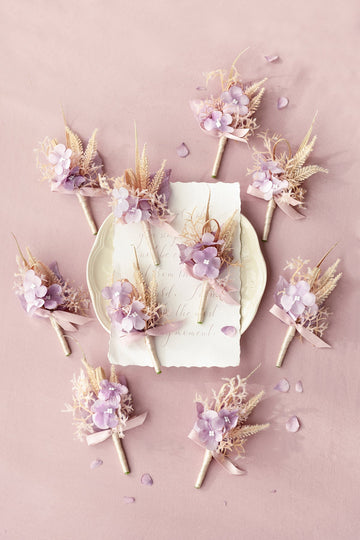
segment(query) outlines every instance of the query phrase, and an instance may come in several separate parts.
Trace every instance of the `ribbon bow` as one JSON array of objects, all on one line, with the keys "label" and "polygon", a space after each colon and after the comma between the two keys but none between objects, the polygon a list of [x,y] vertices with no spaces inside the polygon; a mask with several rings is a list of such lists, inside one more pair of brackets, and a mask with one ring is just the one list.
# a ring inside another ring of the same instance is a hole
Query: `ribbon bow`
[{"label": "ribbon bow", "polygon": [[[235,465],[230,459],[226,457],[222,454],[220,454],[215,451],[211,452],[213,458],[229,473],[233,475],[242,475],[247,473]],[[194,429],[193,429],[188,436],[190,440],[191,440],[199,446],[206,450],[206,446],[201,443],[198,438],[197,434]]]},{"label": "ribbon bow", "polygon": [[[277,206],[287,215],[293,219],[298,220],[306,218],[293,207],[300,205],[302,203],[297,200],[288,194],[279,194],[272,197]],[[266,200],[263,192],[257,188],[251,185],[249,185],[247,189],[248,194],[261,199]]]},{"label": "ribbon bow", "polygon": [[[91,434],[86,437],[87,445],[92,446],[103,442],[112,436],[113,431],[117,432],[116,428],[108,429],[99,431]],[[137,427],[144,423],[147,416],[147,412],[128,420],[123,428],[123,432]]]},{"label": "ribbon bow", "polygon": [[35,315],[44,318],[54,318],[61,328],[66,331],[76,331],[76,327],[73,325],[83,325],[92,320],[90,317],[83,316],[73,313],[65,311],[59,310],[54,310],[52,311],[41,308],[35,311]]},{"label": "ribbon bow", "polygon": [[288,313],[275,304],[274,304],[269,311],[276,317],[289,326],[294,326],[301,336],[313,345],[318,348],[331,348],[331,346],[317,336],[311,331],[307,328],[293,320]]}]

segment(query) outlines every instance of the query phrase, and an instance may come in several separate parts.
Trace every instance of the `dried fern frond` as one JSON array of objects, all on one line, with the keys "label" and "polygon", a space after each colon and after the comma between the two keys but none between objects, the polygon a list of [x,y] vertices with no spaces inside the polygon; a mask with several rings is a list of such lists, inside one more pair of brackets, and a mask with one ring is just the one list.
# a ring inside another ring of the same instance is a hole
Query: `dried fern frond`
[{"label": "dried fern frond", "polygon": [[86,173],[90,167],[92,161],[95,159],[97,151],[97,146],[96,135],[98,130],[96,128],[90,138],[85,151],[80,161],[80,168]]}]

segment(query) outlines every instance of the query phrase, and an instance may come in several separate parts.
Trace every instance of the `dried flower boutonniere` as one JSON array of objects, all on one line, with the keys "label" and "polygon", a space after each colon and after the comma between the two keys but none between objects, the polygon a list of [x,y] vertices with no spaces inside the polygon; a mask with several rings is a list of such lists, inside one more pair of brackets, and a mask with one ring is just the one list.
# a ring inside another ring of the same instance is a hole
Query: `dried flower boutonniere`
[{"label": "dried flower boutonniere", "polygon": [[323,305],[325,301],[335,288],[342,275],[336,273],[340,258],[321,275],[320,266],[331,249],[314,268],[307,267],[309,261],[299,257],[288,262],[284,269],[291,269],[292,274],[289,280],[280,275],[277,285],[275,295],[275,303],[270,312],[289,326],[277,359],[276,367],[281,367],[287,350],[297,331],[302,337],[318,348],[331,347],[320,338],[328,326],[327,320],[330,313]]},{"label": "dried flower boutonniere", "polygon": [[156,173],[150,173],[145,144],[141,156],[138,147],[137,134],[135,140],[135,169],[126,169],[122,177],[102,179],[102,184],[111,196],[113,211],[116,221],[125,225],[135,223],[142,223],[143,228],[154,266],[160,264],[152,236],[151,226],[156,226],[174,230],[169,226],[175,216],[169,211],[168,204],[170,196],[170,169],[165,169],[165,160]]},{"label": "dried flower boutonniere", "polygon": [[24,309],[31,316],[36,316],[50,319],[51,324],[57,335],[66,356],[71,354],[70,348],[62,331],[76,331],[76,325],[82,325],[91,320],[89,317],[84,316],[88,308],[89,303],[87,293],[81,288],[75,288],[59,274],[57,263],[47,266],[33,256],[27,247],[27,260],[18,246],[19,253],[17,257],[18,271],[15,275],[15,290]]},{"label": "dried flower boutonniere", "polygon": [[238,223],[236,219],[236,212],[221,225],[216,219],[210,217],[210,194],[205,215],[195,218],[193,213],[185,222],[184,230],[181,235],[184,239],[184,244],[178,244],[180,259],[180,263],[185,265],[186,270],[193,278],[203,281],[200,305],[197,320],[198,324],[204,321],[206,301],[211,287],[217,296],[226,303],[238,305],[229,293],[234,290],[227,282],[227,278],[221,278],[221,274],[231,265],[238,265],[239,263],[234,261],[232,248],[234,236]]},{"label": "dried flower boutonniere", "polygon": [[37,151],[37,164],[39,168],[43,179],[50,182],[51,190],[66,194],[76,195],[82,208],[92,233],[97,235],[97,227],[91,214],[87,199],[89,197],[96,197],[105,195],[100,185],[100,174],[102,170],[102,162],[97,151],[97,144],[96,137],[97,129],[95,129],[88,142],[85,149],[79,136],[70,129],[65,123],[65,134],[66,140],[65,144],[56,142],[56,139],[45,138]]},{"label": "dried flower boutonniere", "polygon": [[109,287],[105,287],[102,292],[103,296],[110,301],[108,311],[114,330],[120,332],[121,337],[128,342],[144,338],[147,347],[151,355],[154,367],[157,374],[161,374],[161,365],[156,352],[154,341],[154,337],[168,334],[180,328],[182,321],[170,322],[163,322],[165,314],[165,306],[157,303],[157,285],[155,273],[154,273],[151,281],[148,285],[140,269],[138,259],[135,250],[134,278],[136,279],[134,285],[126,279],[116,281]]},{"label": "dried flower boutonniere", "polygon": [[148,413],[133,417],[133,400],[124,377],[117,378],[115,366],[111,366],[110,379],[106,378],[104,371],[101,367],[94,368],[89,365],[84,357],[82,361],[86,369],[86,374],[82,369],[78,378],[74,375],[72,380],[73,390],[73,404],[66,404],[66,412],[72,412],[77,438],[81,441],[86,439],[88,445],[95,445],[102,442],[111,437],[115,446],[123,472],[128,475],[130,470],[121,441],[124,437],[124,432],[143,424]]},{"label": "dried flower boutonniere", "polygon": [[[277,206],[291,218],[297,220],[305,217],[295,210],[302,207],[306,191],[303,186],[303,182],[313,175],[319,172],[327,173],[327,170],[317,165],[305,165],[305,164],[315,145],[316,137],[311,138],[312,131],[315,118],[296,153],[292,156],[291,147],[287,140],[277,135],[269,137],[267,133],[260,135],[263,140],[265,151],[255,150],[254,156],[255,164],[254,168],[248,171],[252,175],[253,181],[246,191],[251,195],[268,201],[262,240],[267,241],[274,211]],[[281,143],[285,143],[288,151],[281,153],[276,153]]]},{"label": "dried flower boutonniere", "polygon": [[254,115],[260,104],[265,90],[263,86],[266,79],[253,83],[242,83],[236,65],[237,61],[241,54],[236,59],[228,72],[222,68],[207,74],[206,85],[213,77],[219,77],[221,85],[221,94],[204,99],[191,101],[191,107],[202,131],[219,138],[218,149],[212,172],[212,178],[216,177],[219,169],[223,153],[228,139],[232,139],[236,141],[245,142],[257,127],[257,123]]},{"label": "dried flower boutonniere", "polygon": [[206,475],[212,457],[230,473],[236,475],[244,474],[243,470],[239,468],[229,459],[228,455],[234,451],[240,456],[245,453],[244,446],[246,439],[262,430],[267,428],[269,424],[260,424],[250,425],[246,424],[248,418],[264,395],[263,390],[249,399],[246,382],[250,375],[242,380],[239,376],[229,379],[224,379],[225,382],[218,393],[213,390],[211,399],[203,399],[196,395],[197,421],[188,437],[206,450],[202,465],[195,484],[195,488],[200,488]]}]

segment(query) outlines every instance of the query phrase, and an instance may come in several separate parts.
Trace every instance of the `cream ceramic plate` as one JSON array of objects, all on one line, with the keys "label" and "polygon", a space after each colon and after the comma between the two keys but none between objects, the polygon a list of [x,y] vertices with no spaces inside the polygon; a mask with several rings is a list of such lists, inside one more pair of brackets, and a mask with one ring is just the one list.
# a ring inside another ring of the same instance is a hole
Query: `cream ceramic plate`
[{"label": "cream ceramic plate", "polygon": [[[260,248],[256,232],[248,219],[241,215],[241,297],[241,333],[244,333],[254,319],[266,285],[266,266]],[[110,333],[110,320],[106,312],[107,302],[101,295],[102,289],[110,283],[112,275],[113,233],[113,217],[111,213],[105,220],[100,228],[87,262],[87,282],[96,315],[104,329]]]}]

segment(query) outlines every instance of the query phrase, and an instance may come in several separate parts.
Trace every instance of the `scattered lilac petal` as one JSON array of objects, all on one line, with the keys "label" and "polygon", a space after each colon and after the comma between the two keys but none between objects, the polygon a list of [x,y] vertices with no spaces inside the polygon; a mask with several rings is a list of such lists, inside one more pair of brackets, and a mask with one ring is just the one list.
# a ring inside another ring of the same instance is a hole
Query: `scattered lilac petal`
[{"label": "scattered lilac petal", "polygon": [[292,416],[288,421],[286,424],[286,428],[288,432],[294,433],[298,431],[300,427],[300,423],[298,417],[296,416]]},{"label": "scattered lilac petal", "polygon": [[290,384],[287,379],[283,378],[278,382],[274,388],[274,390],[276,390],[280,392],[288,392],[290,388]]},{"label": "scattered lilac petal", "polygon": [[202,86],[198,86],[197,85],[196,90],[201,91],[207,90],[206,89],[206,87]]},{"label": "scattered lilac petal", "polygon": [[277,108],[280,110],[286,108],[289,102],[288,98],[284,97],[280,97],[278,100],[277,104]]},{"label": "scattered lilac petal", "polygon": [[301,393],[303,392],[303,388],[302,381],[300,380],[295,384],[295,388],[296,392],[300,392]]},{"label": "scattered lilac petal", "polygon": [[176,148],[177,155],[182,158],[184,158],[188,156],[189,154],[189,150],[186,145],[187,144],[183,143],[181,145]]},{"label": "scattered lilac petal", "polygon": [[147,485],[149,486],[153,485],[153,480],[150,474],[146,473],[144,474],[143,474],[141,478],[141,482],[143,485]]},{"label": "scattered lilac petal", "polygon": [[278,490],[274,489],[270,491],[270,493],[274,493],[273,494],[278,492],[276,491]]},{"label": "scattered lilac petal", "polygon": [[228,501],[224,500],[224,506],[227,506],[227,502]]},{"label": "scattered lilac petal", "polygon": [[123,499],[124,499],[124,503],[127,504],[131,504],[135,502],[135,498],[130,496],[124,496]]},{"label": "scattered lilac petal", "polygon": [[221,332],[223,332],[223,334],[229,337],[234,337],[236,334],[237,333],[237,329],[233,326],[225,326],[221,328]]},{"label": "scattered lilac petal", "polygon": [[265,60],[266,58],[267,62],[271,63],[276,62],[279,58],[279,56],[277,55],[265,55]]},{"label": "scattered lilac petal", "polygon": [[101,459],[97,459],[93,461],[92,461],[90,465],[90,469],[95,469],[99,467],[103,464],[103,461]]}]

